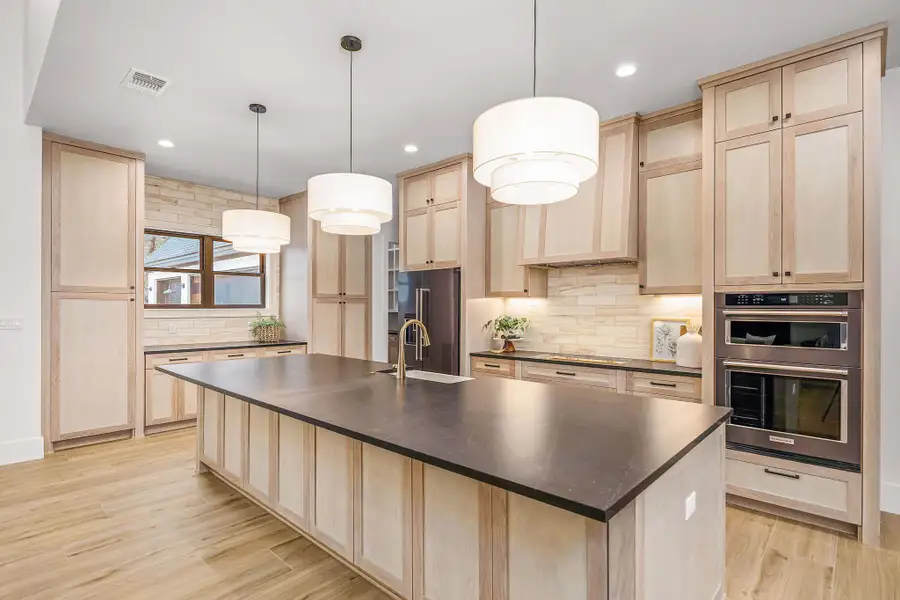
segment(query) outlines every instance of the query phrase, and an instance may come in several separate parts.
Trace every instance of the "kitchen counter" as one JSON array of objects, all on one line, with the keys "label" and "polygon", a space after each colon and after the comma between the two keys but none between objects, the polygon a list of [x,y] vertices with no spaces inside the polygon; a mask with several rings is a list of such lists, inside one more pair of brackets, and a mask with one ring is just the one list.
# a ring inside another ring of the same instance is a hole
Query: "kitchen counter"
[{"label": "kitchen counter", "polygon": [[261,359],[162,366],[159,370],[206,388],[382,448],[599,521],[609,520],[726,420],[731,411],[722,408],[623,395],[612,392],[510,380],[480,379],[451,384],[409,379],[404,382],[371,371],[387,368],[388,364],[323,355],[295,356],[275,361]]},{"label": "kitchen counter", "polygon": [[259,342],[251,340],[244,341],[222,342],[211,342],[180,344],[156,345],[144,345],[144,355],[157,354],[211,351],[222,350],[252,348],[264,348],[286,346],[306,345],[306,342],[287,340],[276,342]]},{"label": "kitchen counter", "polygon": [[[699,368],[682,367],[672,363],[656,362],[648,360],[570,354],[527,351],[518,351],[510,353],[496,353],[488,351],[470,353],[470,356],[504,360],[511,360],[585,367],[591,367],[660,374],[677,375],[700,378],[703,370]],[[583,360],[568,360],[557,358],[550,358],[553,356],[565,356]],[[591,362],[596,361],[610,361],[608,362]]]}]

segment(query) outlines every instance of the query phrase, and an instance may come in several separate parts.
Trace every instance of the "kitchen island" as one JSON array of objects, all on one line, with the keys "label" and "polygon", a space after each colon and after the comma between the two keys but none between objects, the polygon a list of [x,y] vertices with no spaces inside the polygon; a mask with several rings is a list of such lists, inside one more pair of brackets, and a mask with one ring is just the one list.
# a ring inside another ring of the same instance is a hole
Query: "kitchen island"
[{"label": "kitchen island", "polygon": [[480,379],[451,383],[406,379],[376,372],[388,364],[321,355],[158,367],[164,372],[203,387],[198,429],[198,470],[209,470],[309,537],[394,596],[422,600],[640,600],[704,600],[724,597],[724,423],[730,411],[720,408],[585,389],[501,379]]}]

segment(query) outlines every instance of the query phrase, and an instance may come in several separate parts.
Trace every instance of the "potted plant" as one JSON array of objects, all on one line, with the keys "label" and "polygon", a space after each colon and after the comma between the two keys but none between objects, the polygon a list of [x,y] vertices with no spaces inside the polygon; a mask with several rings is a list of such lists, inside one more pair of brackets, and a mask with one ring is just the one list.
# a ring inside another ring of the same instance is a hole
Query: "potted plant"
[{"label": "potted plant", "polygon": [[503,315],[489,321],[483,326],[483,330],[488,331],[492,340],[491,351],[496,352],[515,352],[515,347],[512,341],[520,340],[531,324],[528,318],[524,317],[514,317],[507,315]]},{"label": "potted plant", "polygon": [[263,315],[258,312],[257,317],[250,322],[249,326],[249,330],[253,338],[260,342],[270,342],[268,343],[280,342],[285,324],[274,315]]}]

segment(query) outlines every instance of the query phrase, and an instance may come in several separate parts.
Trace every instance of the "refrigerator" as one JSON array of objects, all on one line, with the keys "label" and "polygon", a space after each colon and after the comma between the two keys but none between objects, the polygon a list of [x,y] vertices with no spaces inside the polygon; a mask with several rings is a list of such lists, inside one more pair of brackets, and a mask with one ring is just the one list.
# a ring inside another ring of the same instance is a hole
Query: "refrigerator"
[{"label": "refrigerator", "polygon": [[397,281],[398,309],[401,325],[410,319],[419,319],[426,325],[431,342],[430,346],[423,346],[420,330],[415,327],[408,327],[403,338],[407,368],[459,376],[460,354],[460,268],[422,271],[399,272]]}]

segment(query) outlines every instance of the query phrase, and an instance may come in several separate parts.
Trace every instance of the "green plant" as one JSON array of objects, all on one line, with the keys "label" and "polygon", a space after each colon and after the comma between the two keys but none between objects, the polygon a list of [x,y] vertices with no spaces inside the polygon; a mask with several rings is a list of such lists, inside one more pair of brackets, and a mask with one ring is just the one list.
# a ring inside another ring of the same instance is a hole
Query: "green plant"
[{"label": "green plant", "polygon": [[274,315],[263,315],[259,312],[257,312],[257,317],[249,323],[249,329],[252,334],[256,334],[259,329],[269,327],[285,328],[285,324]]},{"label": "green plant", "polygon": [[505,340],[512,339],[518,339],[527,331],[531,324],[528,318],[524,317],[515,317],[504,315],[488,321],[483,327],[483,330],[489,331],[492,338],[500,338]]}]

